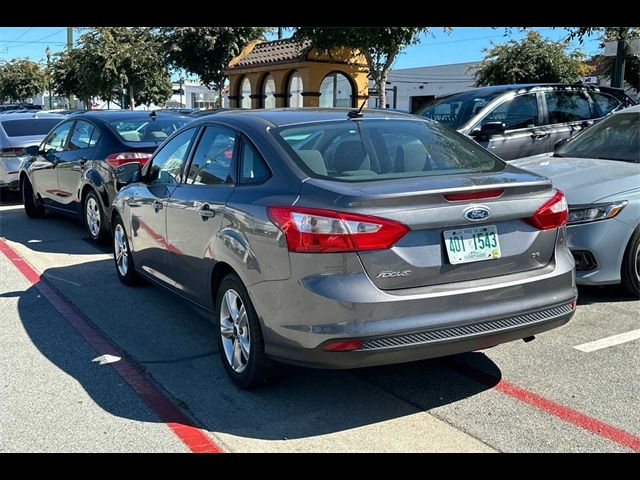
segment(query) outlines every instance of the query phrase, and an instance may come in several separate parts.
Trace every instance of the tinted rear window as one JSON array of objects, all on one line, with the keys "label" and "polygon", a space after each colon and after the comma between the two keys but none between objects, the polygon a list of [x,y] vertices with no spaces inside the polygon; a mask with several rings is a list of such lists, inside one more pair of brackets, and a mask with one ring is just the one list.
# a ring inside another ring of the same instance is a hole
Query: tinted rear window
[{"label": "tinted rear window", "polygon": [[280,128],[277,133],[293,153],[293,157],[305,172],[312,176],[328,178],[344,181],[366,181],[413,177],[496,171],[503,169],[505,164],[490,154],[474,141],[438,123],[415,120],[365,120],[359,121],[350,120],[307,124]]},{"label": "tinted rear window", "polygon": [[62,118],[58,119],[38,119],[30,118],[28,119],[7,120],[1,122],[3,128],[8,136],[13,137],[39,135],[45,136],[52,128],[63,120]]},{"label": "tinted rear window", "polygon": [[139,119],[129,119],[109,122],[121,139],[127,142],[162,142],[174,132],[186,124],[190,120],[177,117],[169,118],[158,118],[155,120],[148,117]]}]

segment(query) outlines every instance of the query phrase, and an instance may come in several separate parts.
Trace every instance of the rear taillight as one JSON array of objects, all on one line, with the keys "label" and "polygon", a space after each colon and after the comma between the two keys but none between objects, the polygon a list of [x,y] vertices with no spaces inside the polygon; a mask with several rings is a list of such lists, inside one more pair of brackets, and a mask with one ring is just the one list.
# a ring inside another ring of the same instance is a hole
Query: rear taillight
[{"label": "rear taillight", "polygon": [[559,190],[557,190],[554,196],[540,207],[533,216],[529,218],[529,221],[532,225],[541,230],[545,230],[557,228],[566,225],[568,218],[568,206],[564,194]]},{"label": "rear taillight", "polygon": [[362,341],[358,340],[347,340],[345,341],[335,341],[327,343],[323,346],[323,350],[331,352],[345,352],[358,350],[362,345]]},{"label": "rear taillight", "polygon": [[444,198],[449,201],[463,201],[474,200],[487,199],[498,198],[504,193],[504,189],[497,189],[493,190],[489,190],[457,193],[445,194]]},{"label": "rear taillight", "polygon": [[151,153],[141,152],[120,152],[118,153],[113,153],[108,155],[105,160],[114,169],[128,163],[139,162],[143,167],[151,156]]},{"label": "rear taillight", "polygon": [[17,157],[26,155],[26,151],[25,148],[19,147],[7,147],[9,148],[4,148],[0,149],[0,157]]},{"label": "rear taillight", "polygon": [[371,216],[338,212],[328,210],[297,207],[271,206],[266,209],[270,220],[285,234],[289,251],[294,252],[316,253],[323,252],[345,252],[388,249],[408,232],[409,228],[403,224],[395,221]]}]

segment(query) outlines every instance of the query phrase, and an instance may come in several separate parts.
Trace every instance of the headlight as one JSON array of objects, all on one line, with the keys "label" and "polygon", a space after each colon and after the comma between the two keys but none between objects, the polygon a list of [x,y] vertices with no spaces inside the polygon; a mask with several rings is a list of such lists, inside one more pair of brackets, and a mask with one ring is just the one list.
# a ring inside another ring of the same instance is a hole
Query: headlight
[{"label": "headlight", "polygon": [[568,225],[592,222],[612,218],[619,214],[622,209],[629,203],[625,200],[616,202],[600,204],[596,204],[588,206],[570,207],[569,212]]}]

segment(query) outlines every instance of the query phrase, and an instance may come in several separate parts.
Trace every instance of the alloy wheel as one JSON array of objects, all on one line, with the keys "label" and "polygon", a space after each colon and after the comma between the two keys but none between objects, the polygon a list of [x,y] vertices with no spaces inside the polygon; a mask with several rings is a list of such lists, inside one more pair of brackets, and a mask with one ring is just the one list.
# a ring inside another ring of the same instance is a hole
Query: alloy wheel
[{"label": "alloy wheel", "polygon": [[249,323],[246,310],[241,298],[235,290],[230,289],[225,292],[219,313],[222,344],[227,362],[236,373],[242,373],[248,365],[250,353],[250,334]]},{"label": "alloy wheel", "polygon": [[101,221],[100,208],[97,201],[91,196],[86,200],[85,212],[87,224],[90,232],[93,237],[98,237],[100,231],[101,225]]},{"label": "alloy wheel", "polygon": [[126,276],[129,264],[129,255],[128,246],[125,233],[121,224],[117,224],[114,231],[114,249],[116,265],[121,276]]}]

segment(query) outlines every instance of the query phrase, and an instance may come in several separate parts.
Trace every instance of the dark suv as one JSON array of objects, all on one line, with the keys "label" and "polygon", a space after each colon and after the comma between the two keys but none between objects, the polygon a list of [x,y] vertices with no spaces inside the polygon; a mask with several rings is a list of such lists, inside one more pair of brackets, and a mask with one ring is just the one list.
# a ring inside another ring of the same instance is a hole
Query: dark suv
[{"label": "dark suv", "polygon": [[523,84],[482,87],[438,98],[419,111],[418,115],[441,122],[472,138],[505,161],[552,151],[556,142],[571,137],[608,114],[636,103],[620,89],[574,84]]}]

